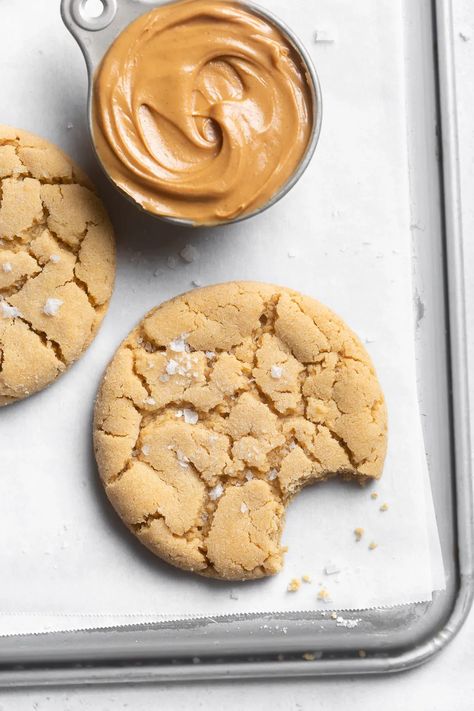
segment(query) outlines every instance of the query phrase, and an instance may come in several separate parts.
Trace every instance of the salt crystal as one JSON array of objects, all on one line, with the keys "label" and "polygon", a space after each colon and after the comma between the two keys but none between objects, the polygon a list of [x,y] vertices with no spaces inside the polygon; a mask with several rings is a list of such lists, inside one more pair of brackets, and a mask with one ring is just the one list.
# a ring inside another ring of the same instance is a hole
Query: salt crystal
[{"label": "salt crystal", "polygon": [[143,455],[147,456],[150,454],[151,450],[151,449],[150,445],[146,444],[144,444],[141,449],[141,451]]},{"label": "salt crystal", "polygon": [[186,351],[186,343],[185,339],[188,334],[183,334],[170,342],[169,347],[172,352],[182,353]]},{"label": "salt crystal", "polygon": [[234,590],[231,590],[230,594],[229,595],[230,599],[234,600],[238,600],[239,598],[237,594],[236,594]]},{"label": "salt crystal", "polygon": [[333,34],[327,30],[316,30],[314,34],[314,39],[315,43],[335,43],[335,38]]},{"label": "salt crystal", "polygon": [[148,361],[147,364],[148,369],[153,369],[155,366],[154,362],[152,361]]},{"label": "salt crystal", "polygon": [[465,27],[458,32],[459,36],[464,42],[468,42],[470,40],[471,36],[471,31],[469,28]]},{"label": "salt crystal", "polygon": [[254,477],[252,471],[248,470],[245,474],[245,479],[248,481],[252,480]]},{"label": "salt crystal", "polygon": [[66,126],[67,129],[70,130],[74,127],[74,124],[72,122],[68,122]]},{"label": "salt crystal", "polygon": [[296,252],[292,250],[289,250],[288,253],[288,257],[291,258],[296,258]]},{"label": "salt crystal", "polygon": [[179,364],[176,360],[172,359],[171,359],[167,362],[166,367],[166,373],[169,375],[175,375],[178,369]]},{"label": "salt crystal", "polygon": [[213,443],[217,441],[218,440],[218,436],[215,434],[210,434],[208,438],[209,442]]},{"label": "salt crystal", "polygon": [[58,263],[60,260],[60,256],[56,254],[52,254],[50,257],[50,262],[54,263]]},{"label": "salt crystal", "polygon": [[183,417],[183,410],[177,410],[175,414],[176,419],[177,418],[179,418]]},{"label": "salt crystal", "polygon": [[163,273],[163,269],[159,268],[158,267],[155,271],[154,269],[153,275],[156,277],[161,276]]},{"label": "salt crystal", "polygon": [[267,480],[272,481],[276,479],[278,475],[278,473],[276,469],[272,469],[268,472],[267,476]]},{"label": "salt crystal", "polygon": [[2,268],[5,273],[10,273],[12,270],[12,266],[10,262],[6,262],[2,264]]},{"label": "salt crystal", "polygon": [[55,316],[64,302],[60,299],[49,297],[46,301],[43,307],[43,311],[45,315],[51,316]]},{"label": "salt crystal", "polygon": [[176,257],[172,255],[169,255],[167,259],[167,266],[171,269],[176,269],[178,262]]},{"label": "salt crystal", "polygon": [[248,512],[248,506],[244,503],[242,503],[240,507],[240,512],[244,514]]},{"label": "salt crystal", "polygon": [[159,378],[160,382],[165,383],[167,383],[169,380],[169,376],[165,374],[163,374],[159,376]]},{"label": "salt crystal", "polygon": [[10,318],[21,317],[22,315],[20,311],[17,307],[9,305],[6,301],[2,301],[0,305],[1,305],[2,313],[3,318]]},{"label": "salt crystal", "polygon": [[332,575],[336,574],[340,572],[340,568],[336,565],[332,563],[331,563],[324,567],[324,573],[327,575]]},{"label": "salt crystal", "polygon": [[152,406],[156,405],[156,401],[155,399],[151,397],[147,397],[144,401],[144,405],[145,404]]},{"label": "salt crystal", "polygon": [[297,446],[295,441],[293,439],[289,444],[289,449],[292,450],[296,448],[296,446]]},{"label": "salt crystal", "polygon": [[358,625],[361,620],[360,618],[352,619],[346,619],[341,616],[335,615],[337,616],[333,619],[336,619],[336,626],[341,627],[349,628],[350,629],[357,627]]},{"label": "salt crystal", "polygon": [[195,287],[201,287],[202,285],[202,281],[198,279],[194,279],[193,281],[192,279],[192,285]]},{"label": "salt crystal", "polygon": [[181,450],[177,450],[176,453],[179,465],[183,468],[187,468],[190,460],[189,459]]},{"label": "salt crystal", "polygon": [[280,366],[276,365],[272,365],[271,368],[271,377],[274,379],[280,379],[282,376],[283,372],[283,368]]},{"label": "salt crystal", "polygon": [[198,413],[190,409],[184,407],[183,412],[184,418],[184,422],[187,424],[195,425],[198,421],[199,417],[198,418]]},{"label": "salt crystal", "polygon": [[209,498],[213,501],[214,501],[221,497],[224,492],[224,489],[221,483],[218,483],[209,493]]},{"label": "salt crystal", "polygon": [[216,353],[212,351],[206,351],[206,353],[205,354],[207,359],[212,360],[216,358]]},{"label": "salt crystal", "polygon": [[198,251],[195,247],[190,244],[187,244],[180,253],[180,255],[185,262],[190,263],[194,262],[198,260],[200,255]]}]

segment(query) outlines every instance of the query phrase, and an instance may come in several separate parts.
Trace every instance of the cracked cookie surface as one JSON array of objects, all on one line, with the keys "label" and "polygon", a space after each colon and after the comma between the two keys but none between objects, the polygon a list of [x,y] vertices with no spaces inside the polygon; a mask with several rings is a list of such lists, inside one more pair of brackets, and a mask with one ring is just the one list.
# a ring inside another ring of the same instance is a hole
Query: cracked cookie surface
[{"label": "cracked cookie surface", "polygon": [[43,389],[79,357],[92,340],[106,311],[112,293],[115,271],[115,249],[112,227],[105,210],[87,177],[65,154],[52,144],[24,131],[0,125],[0,405],[6,405]]},{"label": "cracked cookie surface", "polygon": [[338,474],[361,481],[381,477],[387,441],[386,413],[383,395],[370,358],[357,336],[330,310],[313,299],[285,288],[253,282],[233,282],[195,290],[177,297],[152,310],[120,346],[106,371],[95,406],[94,445],[101,479],[111,503],[130,530],[157,555],[176,566],[208,576],[230,580],[259,578],[280,571],[284,554],[280,542],[286,504],[303,486]]}]

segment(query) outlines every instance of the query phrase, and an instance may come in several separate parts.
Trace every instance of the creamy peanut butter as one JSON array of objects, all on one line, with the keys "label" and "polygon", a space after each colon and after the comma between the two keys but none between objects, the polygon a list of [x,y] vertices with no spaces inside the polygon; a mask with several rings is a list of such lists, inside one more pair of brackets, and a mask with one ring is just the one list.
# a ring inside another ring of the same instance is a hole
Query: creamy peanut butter
[{"label": "creamy peanut butter", "polygon": [[210,224],[233,219],[251,212],[267,203],[291,177],[304,155],[310,139],[313,122],[311,89],[304,63],[288,40],[276,26],[239,3],[225,0],[182,0],[155,9],[141,16],[122,32],[105,55],[95,79],[93,103],[93,138],[101,161],[115,183],[146,210],[159,215],[185,219],[197,224]]}]

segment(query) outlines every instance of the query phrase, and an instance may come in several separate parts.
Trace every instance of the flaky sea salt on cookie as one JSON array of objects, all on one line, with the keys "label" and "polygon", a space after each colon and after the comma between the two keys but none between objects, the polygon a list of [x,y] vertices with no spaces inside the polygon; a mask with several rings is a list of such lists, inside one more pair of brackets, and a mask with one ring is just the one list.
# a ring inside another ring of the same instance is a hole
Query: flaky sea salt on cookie
[{"label": "flaky sea salt on cookie", "polygon": [[229,580],[258,578],[276,573],[282,568],[283,550],[280,543],[286,505],[304,486],[337,474],[360,481],[380,478],[386,451],[386,413],[383,395],[371,361],[360,340],[336,315],[315,300],[285,288],[250,282],[235,282],[195,290],[171,300],[150,312],[119,348],[105,374],[96,403],[94,429],[95,451],[101,477],[111,503],[130,530],[154,553],[179,568]]},{"label": "flaky sea salt on cookie", "polygon": [[20,130],[0,125],[0,406],[12,403],[46,387],[74,361],[79,357],[92,340],[106,311],[112,293],[115,271],[115,251],[112,227],[104,208],[88,179],[61,150],[43,139]]}]

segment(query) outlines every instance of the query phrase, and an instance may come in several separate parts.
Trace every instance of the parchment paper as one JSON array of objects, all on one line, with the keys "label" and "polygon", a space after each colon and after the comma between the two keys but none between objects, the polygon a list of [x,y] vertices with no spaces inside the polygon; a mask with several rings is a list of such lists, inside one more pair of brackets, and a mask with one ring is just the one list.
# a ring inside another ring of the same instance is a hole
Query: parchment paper
[{"label": "parchment paper", "polygon": [[[388,0],[260,1],[289,22],[311,51],[322,82],[324,102],[323,131],[314,161],[296,188],[272,210],[243,224],[213,231],[172,229],[143,215],[119,196],[99,177],[100,186],[117,228],[119,265],[115,296],[101,332],[83,359],[47,391],[0,411],[0,634],[90,627],[185,616],[318,609],[358,609],[430,600],[434,589],[444,589],[444,576],[421,431],[416,386],[409,194],[407,159],[401,6]],[[387,397],[391,441],[383,478],[374,488],[332,481],[307,489],[289,506],[284,542],[289,548],[283,573],[269,580],[230,585],[179,572],[150,555],[121,525],[101,491],[91,449],[92,404],[104,368],[120,341],[150,307],[191,287],[193,279],[205,284],[232,279],[253,279],[289,285],[318,298],[339,313],[366,341]],[[4,0],[0,8],[0,57],[3,69],[0,121],[36,131],[59,143],[96,174],[85,125],[85,68],[78,49],[61,25],[58,4],[41,0],[31,5],[26,19],[15,0]],[[189,241],[199,250],[199,260],[187,265],[178,254]],[[286,592],[289,579],[306,575],[313,579],[294,593]],[[322,586],[329,592],[330,603],[316,599]],[[20,25],[25,36],[20,46],[13,38]],[[353,531],[358,526],[366,531],[357,544]],[[314,32],[330,41],[314,43]],[[32,48],[27,57],[21,49],[25,42]],[[324,568],[339,570],[327,576]]]}]

